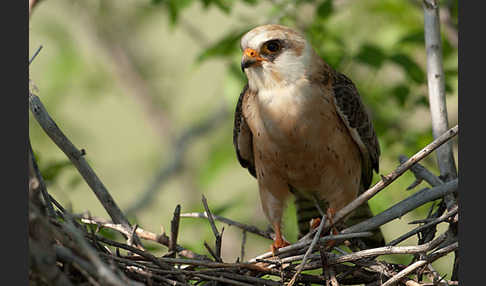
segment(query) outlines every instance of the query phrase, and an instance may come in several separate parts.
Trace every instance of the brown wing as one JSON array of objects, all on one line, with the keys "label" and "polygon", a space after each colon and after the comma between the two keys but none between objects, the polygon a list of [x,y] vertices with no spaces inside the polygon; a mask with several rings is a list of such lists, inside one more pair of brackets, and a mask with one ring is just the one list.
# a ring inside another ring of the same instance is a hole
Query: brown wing
[{"label": "brown wing", "polygon": [[365,190],[370,186],[373,174],[373,168],[377,173],[379,169],[380,146],[370,117],[367,112],[358,92],[351,80],[341,73],[335,72],[333,79],[333,89],[335,98],[335,102],[338,112],[351,134],[353,138],[360,148],[363,159],[362,171],[362,184]]},{"label": "brown wing", "polygon": [[243,167],[248,169],[251,175],[256,178],[256,174],[255,170],[253,150],[253,136],[249,127],[246,122],[242,112],[242,106],[243,100],[246,95],[248,91],[248,83],[244,88],[239,97],[235,112],[233,135],[233,142],[236,152],[238,160]]}]

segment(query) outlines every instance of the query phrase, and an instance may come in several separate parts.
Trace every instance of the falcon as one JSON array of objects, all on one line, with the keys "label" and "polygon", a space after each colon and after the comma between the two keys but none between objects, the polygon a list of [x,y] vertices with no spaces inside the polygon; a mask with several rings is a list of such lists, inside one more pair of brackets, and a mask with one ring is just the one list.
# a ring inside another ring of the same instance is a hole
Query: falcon
[{"label": "falcon", "polygon": [[[371,119],[356,88],[350,79],[335,70],[320,58],[302,34],[288,27],[272,24],[255,27],[241,38],[240,46],[243,53],[241,67],[247,78],[248,82],[241,93],[235,111],[233,141],[239,163],[257,179],[262,208],[275,233],[272,251],[290,244],[282,236],[282,215],[289,197],[294,196],[300,237],[309,231],[311,219],[322,217],[318,209],[338,211],[370,186],[374,170],[378,173],[380,149]],[[360,221],[373,216],[367,203],[353,213],[348,221]],[[367,244],[384,245],[383,237],[380,232],[374,241],[367,240]]]}]

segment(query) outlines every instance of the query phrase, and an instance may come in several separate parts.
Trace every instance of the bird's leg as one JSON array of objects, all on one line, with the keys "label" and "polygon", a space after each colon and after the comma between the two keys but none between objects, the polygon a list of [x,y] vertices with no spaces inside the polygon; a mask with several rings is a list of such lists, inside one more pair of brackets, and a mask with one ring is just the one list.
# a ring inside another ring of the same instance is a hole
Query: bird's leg
[{"label": "bird's leg", "polygon": [[[333,218],[336,212],[334,209],[334,208],[329,207],[326,212],[327,217],[331,225],[332,225],[331,230],[333,235],[335,235],[339,233],[339,232],[335,226],[333,224]],[[334,240],[330,240],[326,245],[326,247],[332,247],[334,246],[336,242]]]},{"label": "bird's leg", "polygon": [[278,222],[272,224],[275,232],[275,238],[273,243],[271,246],[271,250],[274,255],[277,249],[290,245],[290,243],[285,240],[282,236],[280,223]]},{"label": "bird's leg", "polygon": [[[334,216],[336,212],[332,207],[328,207],[326,211],[326,215],[327,219],[332,226],[333,223],[333,216]],[[312,218],[310,222],[310,227],[313,229],[315,229],[320,226],[321,218]],[[331,228],[332,234],[335,235],[339,233],[339,232],[335,226],[333,225]],[[335,242],[336,241],[332,240],[325,245],[330,247],[334,246]],[[322,236],[325,234],[323,233],[320,235]]]}]

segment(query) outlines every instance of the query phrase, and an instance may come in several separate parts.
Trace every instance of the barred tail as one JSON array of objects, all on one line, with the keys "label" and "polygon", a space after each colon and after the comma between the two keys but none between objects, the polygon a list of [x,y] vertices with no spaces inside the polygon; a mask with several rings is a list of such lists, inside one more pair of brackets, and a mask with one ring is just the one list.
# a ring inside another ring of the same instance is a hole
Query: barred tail
[{"label": "barred tail", "polygon": [[321,216],[318,210],[315,206],[314,201],[308,199],[295,193],[295,202],[297,218],[298,230],[299,230],[298,237],[299,239],[307,233],[309,232],[310,228],[310,223],[311,219],[316,218],[320,218]]},{"label": "barred tail", "polygon": [[[344,224],[346,228],[366,220],[374,216],[373,215],[369,206],[368,201],[367,203],[360,205],[346,220]],[[372,230],[373,236],[368,237],[359,239],[366,244],[366,248],[374,248],[384,246],[385,242],[384,237],[381,230],[379,229]]]}]

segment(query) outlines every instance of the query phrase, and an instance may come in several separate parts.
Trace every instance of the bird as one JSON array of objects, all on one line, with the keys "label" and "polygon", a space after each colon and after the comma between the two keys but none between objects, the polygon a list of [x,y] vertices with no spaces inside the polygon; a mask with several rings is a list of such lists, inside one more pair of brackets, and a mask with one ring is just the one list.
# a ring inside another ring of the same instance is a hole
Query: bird
[{"label": "bird", "polygon": [[[262,209],[275,234],[271,247],[273,251],[291,244],[282,235],[282,216],[289,199],[294,196],[300,237],[309,232],[314,219],[322,217],[322,211],[338,211],[371,186],[374,171],[379,172],[380,145],[371,118],[355,85],[347,76],[335,70],[320,57],[302,33],[289,27],[276,24],[256,26],[241,37],[240,46],[242,53],[241,68],[248,81],[239,96],[234,115],[233,143],[239,163],[257,180]],[[373,216],[367,203],[362,205],[348,218],[346,223],[355,223]],[[370,246],[385,245],[380,229],[365,243]]]}]

